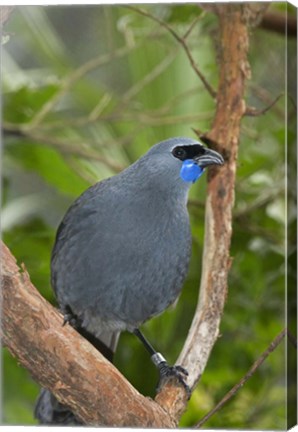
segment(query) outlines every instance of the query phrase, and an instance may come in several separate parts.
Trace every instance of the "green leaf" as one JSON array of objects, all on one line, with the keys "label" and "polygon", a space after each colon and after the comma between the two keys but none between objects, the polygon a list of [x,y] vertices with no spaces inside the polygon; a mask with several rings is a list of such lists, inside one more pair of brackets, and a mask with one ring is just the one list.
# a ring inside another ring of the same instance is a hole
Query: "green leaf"
[{"label": "green leaf", "polygon": [[30,88],[25,86],[13,93],[8,93],[3,96],[3,116],[5,121],[16,123],[25,123],[30,121],[49,99],[51,99],[58,89],[58,85],[53,84],[36,88]]},{"label": "green leaf", "polygon": [[76,197],[91,185],[74,172],[63,158],[62,155],[52,148],[40,144],[36,144],[29,141],[23,141],[21,142],[16,142],[9,145],[7,151],[11,157],[12,157],[28,170],[38,173],[47,183],[55,187],[59,191],[68,195]]}]

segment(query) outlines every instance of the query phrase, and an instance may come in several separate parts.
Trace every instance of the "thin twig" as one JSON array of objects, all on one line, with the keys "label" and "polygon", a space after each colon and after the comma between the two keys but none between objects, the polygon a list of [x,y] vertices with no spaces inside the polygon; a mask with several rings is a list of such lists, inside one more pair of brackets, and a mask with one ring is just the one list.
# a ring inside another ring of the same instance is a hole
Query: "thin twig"
[{"label": "thin twig", "polygon": [[[170,125],[180,123],[190,123],[199,121],[204,120],[209,120],[212,118],[212,114],[210,112],[206,112],[195,114],[188,114],[180,115],[166,116],[162,117],[158,115],[151,115],[151,113],[141,112],[132,110],[131,112],[114,112],[105,116],[100,116],[100,121],[105,122],[138,122],[138,124],[148,125],[152,127],[163,125]],[[41,128],[41,130],[46,130],[46,128]]]},{"label": "thin twig", "polygon": [[[212,111],[195,114],[189,114],[173,116],[168,116],[162,117],[161,115],[166,112],[174,105],[170,106],[170,101],[165,104],[165,108],[158,109],[153,111],[151,110],[147,112],[142,111],[142,112],[132,110],[129,112],[125,110],[118,110],[106,115],[102,115],[98,118],[87,116],[78,117],[73,119],[68,119],[53,121],[39,125],[38,126],[38,131],[46,132],[47,131],[52,131],[55,129],[65,128],[65,126],[80,128],[81,127],[96,122],[115,122],[122,121],[127,122],[136,121],[140,124],[149,125],[153,127],[164,124],[172,124],[188,122],[195,122],[203,120],[210,120],[212,117]],[[22,125],[22,131],[27,132],[31,134],[31,130]],[[16,135],[16,128],[14,127],[14,132]]]},{"label": "thin twig", "polygon": [[202,13],[197,15],[196,17],[190,25],[186,32],[184,33],[183,38],[185,40],[187,39],[197,23],[200,20],[205,16],[205,11],[202,11]]},{"label": "thin twig", "polygon": [[168,55],[159,63],[147,74],[139,81],[126,91],[122,98],[122,103],[126,103],[139,93],[145,87],[161,74],[165,70],[166,70],[171,63],[176,58],[177,50],[174,50]]},{"label": "thin twig", "polygon": [[281,342],[287,332],[287,329],[283,329],[275,338],[268,347],[254,363],[248,371],[236,385],[225,395],[217,405],[198,422],[195,426],[195,428],[199,428],[212,416],[221,409],[224,404],[235,395],[238,390],[242,387],[261,365],[265,361],[269,354],[273,352]]},{"label": "thin twig", "polygon": [[125,5],[124,7],[137,13],[151,19],[152,20],[156,22],[169,31],[172,35],[177,41],[178,42],[180,42],[180,36],[175,32],[173,28],[166,23],[166,22],[155,16],[149,12],[144,9],[129,5]]},{"label": "thin twig", "polygon": [[246,236],[250,235],[262,237],[265,240],[275,245],[275,246],[283,248],[283,244],[281,243],[280,234],[276,232],[272,233],[269,228],[264,228],[259,225],[260,224],[255,224],[251,221],[246,220],[242,221],[241,219],[237,219],[236,221],[237,223],[238,229],[242,229],[245,232]]},{"label": "thin twig", "polygon": [[235,211],[233,216],[234,220],[238,219],[238,220],[248,215],[253,214],[253,212],[262,207],[264,207],[273,201],[277,196],[281,195],[284,191],[284,187],[274,187],[270,192],[266,191],[266,195],[262,195],[253,202],[252,204],[248,205],[242,209],[236,210]]},{"label": "thin twig", "polygon": [[211,114],[209,113],[189,114],[164,117],[152,116],[146,114],[135,112],[137,113],[131,113],[125,114],[127,113],[116,113],[104,118],[104,120],[113,121],[119,121],[119,120],[128,122],[132,121],[136,121],[142,124],[152,126],[169,125],[181,123],[189,123],[196,122],[202,120],[208,120],[211,118]]},{"label": "thin twig", "polygon": [[[194,59],[184,37],[180,37],[173,28],[164,21],[155,16],[149,12],[143,9],[132,6],[124,6],[127,8],[146,17],[147,17],[154,21],[158,23],[169,32],[182,47],[184,50],[187,56],[194,71],[198,75],[206,89],[214,100],[216,97],[216,92],[208,82],[205,77],[196,64]],[[188,32],[186,32],[186,37],[188,36]]]},{"label": "thin twig", "polygon": [[85,166],[84,168],[86,169],[82,169],[82,162],[80,159],[74,158],[71,156],[66,156],[66,161],[69,166],[74,172],[88,183],[91,185],[98,181],[98,177],[94,174],[96,173],[91,174],[89,169],[87,173],[87,170]]},{"label": "thin twig", "polygon": [[[150,112],[154,115],[160,115],[165,114],[173,109],[173,107],[180,103],[182,101],[184,103],[187,97],[188,102],[191,97],[197,97],[200,86],[196,86],[191,88],[190,88],[176,95],[175,95],[165,103],[165,104],[158,108]],[[211,111],[209,114],[211,115]]]},{"label": "thin twig", "polygon": [[284,93],[281,93],[266,107],[262,109],[257,109],[254,107],[247,107],[245,113],[246,116],[259,116],[264,114],[273,107],[280,98],[280,97],[284,95]]},{"label": "thin twig", "polygon": [[[262,102],[263,102],[264,106],[269,105],[272,101],[273,100],[273,96],[270,91],[266,90],[265,88],[261,86],[256,83],[249,83],[248,87],[252,94],[256,97]],[[278,105],[274,105],[274,110],[279,116],[283,118],[284,116],[284,107],[279,107]]]},{"label": "thin twig", "polygon": [[[149,84],[156,78],[165,70],[168,68],[168,67],[176,57],[177,53],[177,49],[171,51],[168,55],[140,80],[135,84],[130,87],[124,94],[117,108],[114,113],[114,114],[122,116],[124,112],[129,111],[127,106],[130,101]],[[133,112],[133,118],[135,118],[135,114]]]},{"label": "thin twig", "polygon": [[40,133],[38,130],[30,132],[25,128],[7,123],[3,124],[3,130],[8,133],[32,140],[33,141],[43,143],[47,145],[55,147],[59,149],[62,153],[74,155],[86,158],[95,160],[101,162],[111,169],[116,172],[123,171],[124,167],[106,158],[91,148],[89,144],[81,141],[77,142],[72,142],[70,138],[64,139],[54,137],[47,134]]},{"label": "thin twig", "polygon": [[94,122],[98,120],[103,111],[112,99],[112,95],[110,93],[106,93],[100,100],[90,113],[88,116],[88,120],[91,122]]},{"label": "thin twig", "polygon": [[27,137],[35,141],[44,143],[44,144],[59,148],[59,150],[63,153],[75,155],[94,160],[101,162],[115,172],[121,172],[124,168],[123,166],[108,159],[92,149],[88,149],[88,144],[80,141],[79,145],[74,145],[68,138],[67,140],[55,138],[56,137],[46,136],[41,134],[35,133]]},{"label": "thin twig", "polygon": [[117,58],[121,58],[134,49],[136,49],[139,45],[136,44],[132,47],[125,46],[118,49],[113,52],[93,58],[82,65],[74,71],[64,79],[63,79],[59,89],[55,94],[41,109],[27,126],[28,129],[32,129],[39,125],[48,113],[51,112],[60,99],[69,89],[74,83],[80,79],[89,72],[99,67],[104,65]]},{"label": "thin twig", "polygon": [[190,198],[189,200],[188,198],[188,206],[191,207],[198,208],[202,210],[206,209],[205,208],[205,202],[197,199]]}]

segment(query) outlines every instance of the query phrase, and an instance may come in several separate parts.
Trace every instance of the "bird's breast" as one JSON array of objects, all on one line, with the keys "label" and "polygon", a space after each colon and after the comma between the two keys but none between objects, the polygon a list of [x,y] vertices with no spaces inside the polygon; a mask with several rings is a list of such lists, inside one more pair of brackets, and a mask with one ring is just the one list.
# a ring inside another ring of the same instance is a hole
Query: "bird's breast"
[{"label": "bird's breast", "polygon": [[153,197],[151,201],[125,200],[113,200],[110,205],[108,200],[96,211],[89,212],[87,206],[79,208],[71,218],[70,224],[67,220],[60,234],[61,245],[58,238],[52,263],[52,278],[60,305],[69,305],[73,311],[80,314],[86,323],[98,319],[98,323],[106,322],[121,323],[121,328],[132,329],[153,316],[158,314],[175,301],[181,290],[188,268],[190,256],[191,240],[188,213],[184,206],[165,201],[157,200]]}]

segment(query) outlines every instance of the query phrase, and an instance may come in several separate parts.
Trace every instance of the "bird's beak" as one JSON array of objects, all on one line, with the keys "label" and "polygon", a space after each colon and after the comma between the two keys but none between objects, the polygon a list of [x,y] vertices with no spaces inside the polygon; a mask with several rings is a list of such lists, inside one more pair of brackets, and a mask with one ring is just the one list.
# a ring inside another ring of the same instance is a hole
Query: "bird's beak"
[{"label": "bird's beak", "polygon": [[204,168],[210,165],[222,165],[224,164],[224,160],[222,156],[217,152],[213,150],[207,148],[206,150],[205,148],[205,153],[202,155],[196,156],[193,158],[196,163],[202,168]]}]

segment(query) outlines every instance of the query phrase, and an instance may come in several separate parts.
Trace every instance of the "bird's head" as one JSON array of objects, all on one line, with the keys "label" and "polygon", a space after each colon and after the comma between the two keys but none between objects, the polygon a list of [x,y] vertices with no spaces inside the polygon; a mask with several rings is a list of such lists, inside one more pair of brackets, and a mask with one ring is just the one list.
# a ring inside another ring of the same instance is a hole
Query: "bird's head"
[{"label": "bird's head", "polygon": [[203,173],[205,168],[211,165],[222,165],[224,162],[223,157],[217,152],[213,150],[207,148],[198,142],[194,142],[189,144],[184,142],[182,145],[175,145],[171,152],[173,156],[181,161],[182,165],[180,169],[180,177],[183,181],[188,182],[194,183]]},{"label": "bird's head", "polygon": [[206,167],[213,165],[223,165],[224,161],[223,157],[217,152],[206,147],[197,141],[193,139],[182,137],[177,138],[172,138],[155,145],[148,151],[144,157],[144,162],[149,163],[151,172],[155,174],[157,178],[162,179],[167,178],[169,182],[171,179],[180,182],[182,185],[189,186],[200,178]]}]

